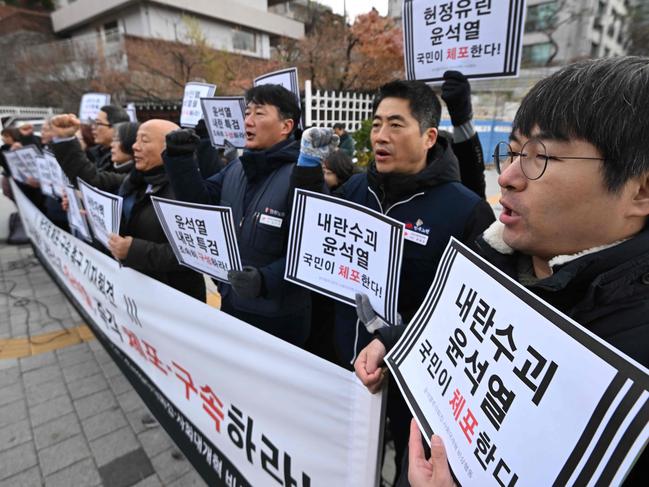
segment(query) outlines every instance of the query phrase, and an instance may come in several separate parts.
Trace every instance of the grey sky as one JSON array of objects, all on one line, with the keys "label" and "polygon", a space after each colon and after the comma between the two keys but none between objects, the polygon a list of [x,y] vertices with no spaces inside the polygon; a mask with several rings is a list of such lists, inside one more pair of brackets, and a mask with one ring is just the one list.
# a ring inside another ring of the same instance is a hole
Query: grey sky
[{"label": "grey sky", "polygon": [[318,2],[332,7],[334,12],[341,14],[344,12],[344,5],[346,2],[346,7],[349,18],[353,20],[357,15],[369,12],[372,7],[376,8],[381,15],[387,15],[388,4],[388,0],[345,0],[321,0],[317,0]]}]

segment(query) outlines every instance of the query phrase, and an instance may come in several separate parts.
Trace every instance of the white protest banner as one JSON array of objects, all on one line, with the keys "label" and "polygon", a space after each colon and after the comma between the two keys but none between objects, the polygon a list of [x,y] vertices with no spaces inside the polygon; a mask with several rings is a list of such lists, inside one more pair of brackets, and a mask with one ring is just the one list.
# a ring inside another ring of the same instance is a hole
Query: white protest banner
[{"label": "white protest banner", "polygon": [[14,152],[19,159],[22,172],[27,176],[38,180],[39,179],[37,163],[37,159],[41,154],[40,150],[34,145],[29,145],[15,150]]},{"label": "white protest banner", "polygon": [[214,147],[224,147],[226,139],[237,148],[245,148],[246,139],[245,128],[245,119],[244,115],[246,106],[244,97],[224,97],[201,98],[201,104],[204,118],[211,142]]},{"label": "white protest banner", "polygon": [[17,203],[27,233],[34,245],[35,253],[68,297],[174,442],[210,486],[267,486],[275,485],[368,487],[378,485],[381,444],[380,440],[382,396],[368,393],[352,372],[340,368],[129,268],[119,266],[117,262],[55,226],[13,185]]},{"label": "white protest banner", "polygon": [[298,78],[298,71],[295,67],[269,73],[256,78],[253,82],[253,86],[258,86],[268,84],[276,84],[282,86],[295,94],[298,105],[301,109],[301,99]]},{"label": "white protest banner", "polygon": [[83,123],[87,123],[96,120],[98,112],[99,112],[101,107],[110,104],[111,96],[110,94],[102,93],[85,93],[82,97],[79,110],[79,120]]},{"label": "white protest banner", "polygon": [[23,170],[22,162],[18,156],[14,151],[2,151],[8,166],[11,172],[11,176],[16,180],[22,183],[26,182],[28,175]]},{"label": "white protest banner", "polygon": [[[363,206],[326,195],[298,189],[295,193],[289,238],[285,279],[355,307],[355,293],[367,294],[374,310],[391,323],[397,323],[397,302],[403,247],[403,223]],[[272,226],[275,216],[262,215]]]},{"label": "white protest banner", "polygon": [[449,70],[460,71],[469,78],[514,77],[518,75],[521,54],[526,0],[497,1],[483,0],[403,0],[404,59],[407,80],[415,79],[430,82],[442,81],[444,71]]},{"label": "white protest banner", "polygon": [[125,109],[129,117],[129,120],[134,123],[138,121],[137,118],[136,107],[134,103],[128,103]]},{"label": "white protest banner", "polygon": [[92,237],[85,217],[81,212],[81,204],[75,188],[70,185],[65,185],[64,189],[68,202],[68,209],[67,213],[69,226],[78,231],[87,242],[92,242]]},{"label": "white protest banner", "polygon": [[195,127],[202,117],[202,111],[200,103],[200,98],[208,98],[213,96],[216,90],[217,85],[197,82],[190,82],[185,85],[180,120],[181,127]]},{"label": "white protest banner", "polygon": [[649,439],[649,376],[646,369],[539,299],[513,280],[453,239],[441,259],[435,279],[423,303],[396,346],[384,358],[428,441],[434,432],[442,436],[453,472],[461,485],[619,485]]},{"label": "white protest banner", "polygon": [[36,159],[36,168],[38,172],[38,178],[40,182],[40,190],[44,195],[52,197],[56,196],[53,187],[53,178],[51,173],[50,164],[48,160],[41,153]]},{"label": "white protest banner", "polygon": [[223,282],[228,282],[227,275],[229,270],[241,270],[241,263],[231,208],[188,203],[151,196],[151,199],[157,216],[176,257],[180,263],[199,272],[207,274]]},{"label": "white protest banner", "polygon": [[119,196],[100,190],[88,184],[81,179],[77,178],[79,190],[81,191],[83,203],[85,209],[87,213],[87,218],[95,238],[107,248],[108,248],[109,233],[119,234],[119,230],[121,219],[123,197]]},{"label": "white protest banner", "polygon": [[65,175],[57,160],[53,153],[46,150],[43,151],[43,156],[49,164],[50,168],[50,174],[52,179],[52,183],[54,192],[58,197],[62,197],[65,192],[65,188],[69,183],[68,179]]}]

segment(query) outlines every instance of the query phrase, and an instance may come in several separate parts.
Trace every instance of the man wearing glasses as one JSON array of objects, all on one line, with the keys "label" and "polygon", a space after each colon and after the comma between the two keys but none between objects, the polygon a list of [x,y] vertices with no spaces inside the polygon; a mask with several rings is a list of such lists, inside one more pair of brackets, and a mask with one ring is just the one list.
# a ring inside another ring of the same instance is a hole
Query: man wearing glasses
[{"label": "man wearing glasses", "polygon": [[[566,67],[535,85],[522,102],[514,121],[509,141],[498,144],[494,156],[502,192],[501,203],[503,210],[499,218],[476,242],[481,255],[537,295],[642,365],[649,367],[649,150],[646,141],[649,127],[649,58],[625,57],[584,61]],[[440,437],[433,437],[431,460],[426,459],[415,424],[411,429],[409,479],[413,486],[453,485]],[[378,390],[383,379],[383,358],[403,330],[403,326],[378,329],[377,336],[361,353],[355,364],[356,374],[371,391]],[[627,479],[632,486],[640,480],[640,466],[646,462],[646,452]]]},{"label": "man wearing glasses", "polygon": [[[67,136],[71,127],[78,127],[79,122],[73,114],[54,116],[51,122],[53,131],[55,135],[52,146],[54,154],[70,179],[71,183],[76,186],[76,177],[84,174],[83,170],[87,165],[88,157],[81,148],[78,141],[74,135]],[[114,105],[108,105],[101,107],[95,120],[91,123],[94,140],[96,145],[89,150],[93,154],[98,171],[119,172],[112,164],[111,155],[111,144],[115,133],[114,126],[119,123],[130,121],[128,114],[122,107]]]}]

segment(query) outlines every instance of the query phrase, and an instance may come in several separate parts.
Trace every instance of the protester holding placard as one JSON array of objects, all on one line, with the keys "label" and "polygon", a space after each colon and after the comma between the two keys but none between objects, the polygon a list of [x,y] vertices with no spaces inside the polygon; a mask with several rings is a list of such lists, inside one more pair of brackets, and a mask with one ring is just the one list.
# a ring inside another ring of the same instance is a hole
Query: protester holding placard
[{"label": "protester holding placard", "polygon": [[[477,241],[477,249],[482,256],[535,294],[644,366],[649,366],[649,157],[644,138],[649,128],[649,58],[625,57],[585,61],[568,66],[536,84],[523,100],[514,120],[510,140],[498,144],[494,157],[500,176],[502,215]],[[403,326],[378,330],[378,336],[361,353],[355,364],[356,374],[371,391],[378,390],[384,377],[383,358],[404,330]],[[646,451],[627,480],[633,485],[640,481],[640,470],[647,461]],[[411,480],[423,466],[420,457],[411,467]]]},{"label": "protester holding placard", "polygon": [[222,310],[265,331],[301,347],[309,333],[310,311],[310,291],[283,281],[286,262],[286,243],[289,226],[289,213],[291,206],[291,172],[299,154],[299,144],[292,135],[300,117],[300,111],[293,93],[278,85],[263,85],[250,89],[246,94],[246,112],[245,116],[246,148],[242,156],[229,164],[219,173],[207,179],[202,179],[194,153],[199,139],[191,130],[182,130],[170,134],[167,139],[167,150],[163,157],[173,187],[178,200],[231,207],[238,232],[237,238],[243,266],[243,271],[230,271],[228,277],[230,284],[219,284],[222,300]]},{"label": "protester holding placard", "polygon": [[[472,242],[495,219],[489,204],[460,183],[458,164],[449,140],[438,135],[437,127],[440,119],[441,105],[434,93],[425,83],[413,81],[395,81],[381,87],[374,102],[374,115],[371,138],[375,160],[366,173],[353,176],[335,193],[344,199],[359,203],[405,223],[405,239],[397,309],[405,321],[409,321],[423,300],[434,276],[437,265],[449,238],[453,236],[464,242]],[[361,321],[366,319],[365,325],[386,326],[367,303],[358,310],[336,302],[336,342],[342,363],[352,364],[358,352],[373,338]],[[302,139],[302,152],[294,174],[298,186],[317,187],[322,181],[321,160],[327,157],[332,130],[315,128],[306,130]],[[388,411],[398,456],[405,450],[409,418],[406,407],[397,392],[389,400]],[[359,304],[366,302],[361,297]]]}]

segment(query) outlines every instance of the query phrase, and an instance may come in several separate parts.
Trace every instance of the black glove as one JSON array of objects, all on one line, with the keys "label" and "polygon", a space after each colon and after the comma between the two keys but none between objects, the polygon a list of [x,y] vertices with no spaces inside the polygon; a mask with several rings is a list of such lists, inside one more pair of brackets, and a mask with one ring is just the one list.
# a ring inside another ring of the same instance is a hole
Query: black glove
[{"label": "black glove", "polygon": [[459,126],[472,119],[471,88],[469,82],[465,76],[460,71],[446,71],[443,75],[444,80],[441,96],[446,104],[453,126]]},{"label": "black glove", "polygon": [[204,119],[200,119],[195,128],[194,129],[197,136],[201,139],[209,138],[209,135],[207,129],[206,124]]},{"label": "black glove", "polygon": [[180,156],[194,153],[200,140],[193,129],[179,129],[166,134],[166,151],[169,156]]},{"label": "black glove", "polygon": [[237,295],[242,298],[250,299],[258,297],[261,293],[262,287],[262,277],[260,272],[254,267],[248,266],[244,266],[241,271],[232,270],[228,271],[228,281]]}]

